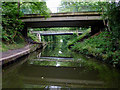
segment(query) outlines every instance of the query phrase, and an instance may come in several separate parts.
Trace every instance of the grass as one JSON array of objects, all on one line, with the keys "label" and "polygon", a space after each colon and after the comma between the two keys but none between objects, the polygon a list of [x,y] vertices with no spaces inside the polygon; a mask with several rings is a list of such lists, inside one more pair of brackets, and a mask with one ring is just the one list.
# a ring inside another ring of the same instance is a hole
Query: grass
[{"label": "grass", "polygon": [[71,41],[69,41],[67,45],[70,46],[74,44],[86,36],[89,35],[89,34],[91,30],[90,28],[87,30],[81,35],[75,38]]},{"label": "grass", "polygon": [[24,39],[23,37],[17,37],[14,42],[15,43],[10,43],[2,41],[1,44],[2,45],[0,49],[3,53],[4,52],[10,50],[22,48],[27,44]]},{"label": "grass", "polygon": [[24,42],[20,43],[8,44],[2,43],[2,48],[0,48],[2,52],[3,52],[14,49],[23,48],[26,44],[27,43]]},{"label": "grass", "polygon": [[[4,52],[9,50],[22,48],[28,43],[26,42],[25,41],[23,37],[22,38],[18,37],[15,39],[15,42],[11,44],[6,42],[0,42],[0,51]],[[29,37],[34,41],[39,42],[38,38],[36,38],[38,37],[33,34],[28,33],[28,37]]]},{"label": "grass", "polygon": [[119,44],[120,46],[120,40],[118,46],[115,46],[113,42],[109,33],[105,31],[101,33],[97,36],[92,37],[83,41],[84,42],[74,42],[74,46],[72,46],[72,50],[86,55],[90,55],[95,57],[104,61],[106,61],[113,64],[118,64],[120,60],[120,48]]},{"label": "grass", "polygon": [[[14,43],[10,44],[11,43],[8,44],[7,42],[3,42],[1,43],[0,41],[0,51],[4,52],[9,50],[22,48],[27,44],[24,39],[24,38],[17,37]],[[39,42],[38,38],[36,38],[38,37],[33,34],[28,33],[28,37],[29,37],[34,41]]]},{"label": "grass", "polygon": [[38,37],[34,34],[28,33],[28,37],[30,37],[33,41],[40,42],[38,39]]}]

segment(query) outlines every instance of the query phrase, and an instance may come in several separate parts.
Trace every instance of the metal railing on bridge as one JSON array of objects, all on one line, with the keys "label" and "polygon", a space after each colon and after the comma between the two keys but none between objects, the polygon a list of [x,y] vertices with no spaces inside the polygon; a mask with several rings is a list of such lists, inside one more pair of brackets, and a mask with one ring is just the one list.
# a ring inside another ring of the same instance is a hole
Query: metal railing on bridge
[{"label": "metal railing on bridge", "polygon": [[[52,13],[59,13],[72,12],[98,12],[98,10],[94,8],[92,7],[94,6],[72,6],[68,8],[66,8],[66,10],[62,7],[53,7],[49,8],[52,10]],[[29,8],[30,9],[22,9],[21,7],[21,11],[25,14],[34,14],[34,12],[31,12],[33,11]],[[39,13],[39,10],[38,11]]]}]

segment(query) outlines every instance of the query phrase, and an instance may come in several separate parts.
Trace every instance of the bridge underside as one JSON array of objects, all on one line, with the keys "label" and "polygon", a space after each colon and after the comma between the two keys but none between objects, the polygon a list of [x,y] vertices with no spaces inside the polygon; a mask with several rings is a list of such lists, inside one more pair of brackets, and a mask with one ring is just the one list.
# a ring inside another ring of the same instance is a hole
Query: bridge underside
[{"label": "bridge underside", "polygon": [[26,26],[32,28],[44,28],[57,27],[87,27],[92,26],[103,27],[104,25],[103,26],[103,21],[101,20],[78,20],[76,21],[45,21],[31,22],[25,22]]}]

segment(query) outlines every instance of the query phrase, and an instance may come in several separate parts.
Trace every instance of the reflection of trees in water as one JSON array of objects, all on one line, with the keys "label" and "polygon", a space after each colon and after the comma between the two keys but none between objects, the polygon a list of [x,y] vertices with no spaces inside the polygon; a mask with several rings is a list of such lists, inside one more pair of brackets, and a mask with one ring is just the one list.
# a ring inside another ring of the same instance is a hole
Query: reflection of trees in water
[{"label": "reflection of trees in water", "polygon": [[109,66],[104,63],[100,62],[99,61],[92,58],[86,58],[86,56],[75,53],[73,53],[73,56],[75,57],[73,57],[76,61],[78,58],[82,59],[80,61],[81,65],[85,67],[89,70],[95,70],[99,73],[98,76],[100,79],[101,81],[102,79],[105,83],[105,87],[114,88],[120,88],[120,84],[119,86],[120,82],[120,73],[118,72],[119,71],[114,68]]},{"label": "reflection of trees in water", "polygon": [[56,56],[66,57],[70,57],[70,54],[68,53],[70,53],[67,47],[66,48],[67,44],[66,46],[63,41],[62,43],[60,42],[56,43],[52,43],[48,45],[45,49],[45,52],[42,52],[42,56],[54,56],[58,57]]},{"label": "reflection of trees in water", "polygon": [[[71,52],[74,59],[75,60],[76,60],[80,59],[79,63],[69,62],[60,62],[59,64],[62,66],[73,66],[77,67],[78,66],[84,68],[85,72],[88,72],[92,70],[94,71],[95,70],[97,71],[99,79],[105,82],[105,87],[107,87],[112,88],[112,87],[116,88],[120,88],[120,84],[119,86],[120,80],[120,73],[116,70],[114,68],[110,67],[109,66],[102,63],[98,61],[93,59],[94,58],[86,58],[86,56],[85,56]],[[65,54],[63,56],[70,56],[70,54],[71,53],[67,53],[67,49],[65,49],[65,46],[63,42],[61,45],[59,44],[55,44],[57,45],[55,49],[55,53],[57,51],[59,47],[62,46],[61,52],[62,51],[63,53],[61,54]],[[51,63],[52,66],[52,63],[51,62],[46,62],[46,63],[50,65],[50,63]],[[62,56],[62,55],[57,54],[54,56]],[[65,55],[68,54],[69,54],[69,55]],[[54,64],[55,66],[55,61]],[[52,51],[51,52],[52,54]],[[54,51],[53,52],[54,54]]]},{"label": "reflection of trees in water", "polygon": [[[71,52],[67,49],[67,43],[70,38],[72,38],[72,35],[71,37],[69,36],[60,36],[56,38],[55,36],[54,39],[58,39],[56,40],[60,42],[58,42],[56,43],[52,43],[48,45],[45,49],[45,52],[42,52],[42,56],[53,56],[58,57],[56,56],[60,57],[58,56],[63,57],[71,57],[71,54],[73,58],[74,56],[74,60],[82,59],[79,61],[81,62],[74,64],[76,63],[64,62],[63,62],[58,63],[64,66],[75,66],[84,67],[84,68],[86,72],[91,70],[95,70],[99,73],[98,75],[99,79],[105,82],[105,87],[116,88],[120,87],[119,85],[120,81],[120,73],[114,69],[109,67],[106,65],[102,63],[100,63],[92,58],[86,58],[85,56]],[[44,62],[48,65],[54,65],[52,64],[56,65],[56,62]],[[61,43],[60,41],[61,38],[64,41],[62,42]],[[60,50],[63,53],[59,53]],[[41,64],[44,64],[45,65],[43,61]]]},{"label": "reflection of trees in water", "polygon": [[[62,36],[53,36],[52,41],[53,39],[52,43],[51,43],[45,48],[45,52],[42,52],[42,56],[59,56],[66,57],[70,57],[70,54],[68,53],[70,53],[67,47],[68,38],[69,40],[71,36],[72,37],[74,36],[70,35],[64,35]],[[46,36],[47,38],[49,37],[47,36]],[[62,39],[63,42],[61,42]],[[61,52],[61,53],[60,54],[60,52]]]},{"label": "reflection of trees in water", "polygon": [[52,36],[42,36],[42,41],[51,42],[60,42],[61,38],[65,44],[66,43],[69,42],[67,41],[76,37],[76,35],[54,35]]},{"label": "reflection of trees in water", "polygon": [[[73,69],[76,69],[78,67],[82,68],[84,72],[91,72],[91,70],[94,74],[94,70],[97,74],[97,78],[98,76],[99,80],[104,81],[105,85],[104,83],[104,87],[108,87],[110,88],[114,87],[114,88],[118,87],[116,88],[120,87],[119,85],[120,81],[120,73],[116,70],[113,68],[108,67],[108,65],[106,65],[93,59],[94,58],[88,58],[82,55],[76,53],[72,53],[75,62],[58,62],[57,60],[55,61],[38,61],[34,62],[34,64],[46,66],[57,66],[59,63],[59,66],[74,67]],[[76,62],[77,59],[79,62]],[[83,71],[78,71],[81,72]]]},{"label": "reflection of trees in water", "polygon": [[[16,67],[12,68],[7,68],[10,70],[5,70],[3,73],[3,87],[20,88],[18,87],[23,88],[24,88],[25,83],[22,78],[25,74],[23,73],[27,73],[30,72],[29,76],[30,75],[33,75],[37,73],[37,71],[37,70],[33,68],[37,67],[38,68],[38,72],[40,71],[39,66],[42,67],[40,66],[44,65],[42,66],[47,65],[45,66],[49,65],[54,66],[58,65],[70,67],[70,66],[74,66],[73,71],[77,70],[80,73],[87,73],[87,77],[85,76],[84,75],[85,79],[84,80],[89,77],[90,77],[89,71],[90,72],[94,73],[95,70],[96,73],[92,75],[94,75],[99,78],[100,81],[104,81],[104,87],[109,88],[119,88],[120,86],[119,87],[120,81],[120,73],[116,70],[113,68],[111,68],[104,64],[97,61],[92,58],[86,58],[85,56],[72,52],[73,57],[75,61],[79,59],[79,63],[77,62],[78,63],[70,62],[61,62],[53,61],[55,62],[41,61],[40,62],[38,61],[34,62],[34,65],[30,64],[30,63],[36,56],[34,55],[39,55],[37,54],[41,52],[39,51],[37,52],[32,53],[28,56],[30,57],[26,57],[27,61],[28,62],[21,65],[20,66],[16,65]],[[65,46],[62,42],[59,46],[58,43],[53,43],[56,45],[54,49],[57,50],[56,47],[64,47]],[[47,51],[48,53],[48,54],[52,53],[52,49],[49,53],[49,51]],[[32,71],[30,70],[32,70],[36,71],[36,73],[32,73]],[[48,44],[47,50],[50,50],[49,47],[50,47]],[[31,79],[30,77],[31,81],[33,79],[33,81],[35,77],[34,77]],[[78,65],[81,68],[77,68]],[[41,78],[40,74],[36,74],[39,75]],[[46,53],[46,50],[44,50],[45,51]],[[50,67],[45,67],[48,68]],[[55,66],[54,68],[56,68]],[[39,83],[41,83],[40,81]],[[63,75],[64,77],[64,74]],[[71,84],[72,86],[72,83]]]}]

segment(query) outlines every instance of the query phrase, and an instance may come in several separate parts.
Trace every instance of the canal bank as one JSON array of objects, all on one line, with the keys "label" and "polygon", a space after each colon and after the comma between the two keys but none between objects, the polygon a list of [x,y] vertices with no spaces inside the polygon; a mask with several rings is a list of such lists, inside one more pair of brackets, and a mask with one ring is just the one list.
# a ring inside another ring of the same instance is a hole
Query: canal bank
[{"label": "canal bank", "polygon": [[38,49],[44,48],[43,47],[47,44],[45,43],[41,43],[39,44],[29,44],[24,47],[19,49],[9,50],[5,52],[2,52],[2,57],[0,59],[0,65],[2,65],[15,61],[16,59],[26,55]]},{"label": "canal bank", "polygon": [[[70,47],[70,50],[71,50],[80,54],[83,54],[89,56],[89,57],[95,57],[97,60],[99,60],[108,64],[111,64],[112,66],[117,67],[119,69],[120,68],[120,48],[119,45],[120,45],[120,42],[118,42],[116,43],[116,41],[115,40],[113,41],[113,39],[111,38],[110,33],[106,31],[102,31],[95,34],[95,35],[93,35],[87,39],[84,39],[84,41],[81,41],[81,38],[78,38],[81,37],[82,35],[78,37],[77,39],[73,40],[72,42],[74,43],[71,44],[68,44],[68,47]],[[73,42],[74,40],[75,42]],[[71,45],[71,46],[70,46]]]}]

